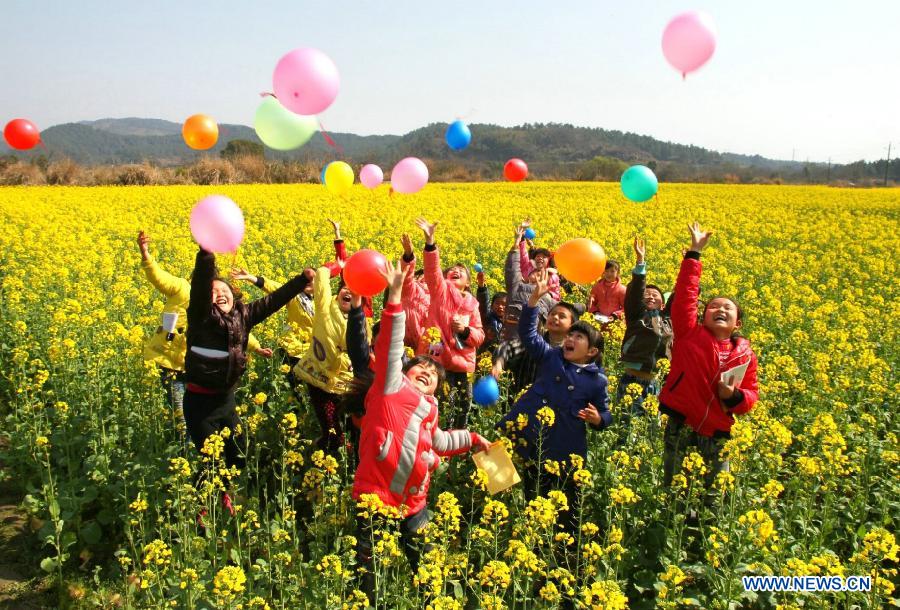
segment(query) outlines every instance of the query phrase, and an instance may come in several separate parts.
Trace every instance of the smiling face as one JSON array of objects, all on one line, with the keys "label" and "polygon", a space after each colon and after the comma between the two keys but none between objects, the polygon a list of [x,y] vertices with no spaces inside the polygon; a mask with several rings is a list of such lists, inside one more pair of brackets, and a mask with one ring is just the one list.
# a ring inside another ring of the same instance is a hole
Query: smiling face
[{"label": "smiling face", "polygon": [[567,333],[575,321],[572,311],[568,307],[557,305],[550,312],[547,317],[545,325],[547,329],[552,333]]},{"label": "smiling face", "polygon": [[501,319],[505,316],[507,300],[507,296],[501,296],[494,299],[491,305],[491,309],[495,316]]},{"label": "smiling face", "polygon": [[234,303],[234,298],[233,293],[229,285],[223,281],[219,280],[214,280],[212,284],[212,301],[222,312],[227,314],[232,310]]},{"label": "smiling face", "polygon": [[543,253],[539,253],[534,256],[533,262],[535,269],[542,270],[548,267],[549,261],[549,257]]},{"label": "smiling face", "polygon": [[352,300],[352,294],[350,290],[345,286],[339,290],[337,297],[338,302],[340,309],[343,313],[349,313],[351,308]]},{"label": "smiling face", "polygon": [[644,303],[647,310],[658,310],[662,308],[663,304],[663,296],[659,291],[653,288],[645,288],[643,297]]},{"label": "smiling face", "polygon": [[603,279],[610,283],[614,282],[618,279],[619,275],[619,271],[617,267],[613,266],[608,266],[605,270],[603,274]]},{"label": "smiling face", "polygon": [[422,362],[413,365],[406,371],[405,375],[415,388],[426,395],[434,395],[439,383],[439,375],[437,369],[434,365],[427,362]]},{"label": "smiling face", "polygon": [[574,331],[569,333],[563,343],[562,348],[564,358],[568,361],[579,364],[585,364],[594,360],[600,351],[596,347],[591,346],[589,337],[581,332]]},{"label": "smiling face", "polygon": [[459,290],[464,292],[469,286],[470,282],[468,272],[465,268],[459,265],[457,265],[450,268],[444,277]]},{"label": "smiling face", "polygon": [[718,339],[727,339],[733,334],[734,330],[741,327],[741,322],[739,318],[739,310],[737,305],[731,299],[724,297],[718,297],[713,299],[706,305],[703,318],[703,325],[713,333]]}]

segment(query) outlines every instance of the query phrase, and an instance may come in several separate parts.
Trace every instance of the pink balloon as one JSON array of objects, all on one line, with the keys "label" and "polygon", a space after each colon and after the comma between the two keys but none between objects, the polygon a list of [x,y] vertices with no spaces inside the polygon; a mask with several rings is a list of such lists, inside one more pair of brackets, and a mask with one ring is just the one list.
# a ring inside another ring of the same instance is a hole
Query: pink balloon
[{"label": "pink balloon", "polygon": [[314,115],[320,113],[329,107],[337,96],[340,81],[337,68],[333,61],[320,50],[312,48],[299,48],[288,53],[281,58],[276,66],[273,76],[274,93],[283,106],[294,113],[302,115]]},{"label": "pink balloon", "polygon": [[398,162],[394,167],[391,173],[391,185],[396,192],[407,194],[412,194],[417,192],[423,188],[428,181],[429,176],[427,167],[421,159],[414,157],[407,157]]},{"label": "pink balloon", "polygon": [[360,182],[366,187],[370,189],[376,188],[378,186],[383,182],[383,172],[379,166],[372,164],[367,164],[361,168],[359,174]]},{"label": "pink balloon", "polygon": [[698,11],[691,11],[676,16],[668,24],[663,32],[662,45],[664,56],[671,65],[681,72],[683,76],[698,69],[708,61],[714,53],[716,45],[716,29],[711,17],[706,13]]},{"label": "pink balloon", "polygon": [[190,224],[191,232],[196,242],[205,250],[212,252],[235,252],[242,241],[245,229],[243,215],[239,207],[230,198],[220,195],[210,195],[200,200],[193,208],[190,217]]}]

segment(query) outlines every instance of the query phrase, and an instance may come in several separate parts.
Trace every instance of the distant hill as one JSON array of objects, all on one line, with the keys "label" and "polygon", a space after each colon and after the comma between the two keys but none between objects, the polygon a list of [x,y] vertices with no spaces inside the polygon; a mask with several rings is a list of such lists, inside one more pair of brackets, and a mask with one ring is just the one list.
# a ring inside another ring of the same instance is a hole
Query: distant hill
[{"label": "distant hill", "polygon": [[[578,177],[585,163],[599,156],[629,164],[638,163],[649,164],[663,180],[748,182],[785,179],[803,182],[825,182],[837,178],[852,179],[877,176],[884,172],[884,162],[850,164],[844,167],[769,159],[761,156],[712,151],[701,147],[662,141],[649,136],[619,131],[552,123],[504,127],[488,124],[470,124],[474,139],[467,149],[459,152],[450,150],[443,139],[447,123],[434,123],[402,135],[381,135],[363,136],[347,133],[330,133],[334,147],[319,133],[306,145],[290,152],[265,151],[266,158],[276,160],[294,160],[317,164],[338,158],[357,164],[372,162],[387,168],[402,157],[415,156],[449,167],[460,167],[467,176],[499,176],[502,164],[511,157],[525,158],[534,176],[564,178]],[[11,151],[0,141],[0,152],[31,160],[42,155],[52,160],[68,158],[84,165],[111,165],[148,162],[162,166],[176,166],[190,164],[206,156],[219,154],[229,140],[240,139],[260,142],[253,129],[245,125],[220,124],[220,140],[210,151],[193,151],[183,143],[180,124],[158,119],[137,118],[107,119],[54,125],[41,133],[44,147],[22,153]]]}]

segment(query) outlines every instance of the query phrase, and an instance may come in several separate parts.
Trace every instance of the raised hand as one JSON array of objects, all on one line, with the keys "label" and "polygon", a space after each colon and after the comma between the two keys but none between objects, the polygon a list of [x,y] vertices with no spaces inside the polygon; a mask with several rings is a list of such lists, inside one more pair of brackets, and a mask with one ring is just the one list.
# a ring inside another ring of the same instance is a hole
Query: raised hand
[{"label": "raised hand", "polygon": [[698,222],[695,221],[688,226],[691,236],[691,251],[701,252],[706,247],[713,232],[709,231],[704,232],[701,228]]},{"label": "raised hand", "polygon": [[144,231],[139,231],[137,241],[142,258],[147,259],[149,256],[149,247],[150,237],[146,235]]},{"label": "raised hand", "polygon": [[430,223],[425,219],[421,217],[418,217],[415,222],[416,226],[422,230],[426,241],[426,245],[433,245],[435,241],[434,236],[438,222]]},{"label": "raised hand", "polygon": [[252,283],[256,283],[257,279],[255,275],[250,274],[246,269],[240,268],[235,268],[230,271],[230,277],[235,280],[242,280],[247,281]]},{"label": "raised hand", "polygon": [[535,279],[533,283],[534,288],[529,299],[529,305],[532,307],[536,307],[542,297],[549,293],[549,273],[546,268],[535,273]]},{"label": "raised hand", "polygon": [[644,239],[640,238],[639,236],[635,236],[633,245],[636,256],[636,264],[643,264],[645,260],[645,254],[646,252]]},{"label": "raised hand", "polygon": [[516,227],[515,236],[515,244],[517,248],[524,237],[525,228],[522,224]]},{"label": "raised hand", "polygon": [[403,249],[404,258],[410,258],[414,256],[414,252],[412,242],[410,236],[405,233],[401,235],[401,242]]},{"label": "raised hand", "polygon": [[328,221],[333,227],[334,230],[335,240],[341,240],[340,229],[340,223],[334,220],[329,218]]},{"label": "raised hand", "polygon": [[478,272],[476,276],[477,282],[478,287],[483,288],[481,287],[485,287],[485,278],[483,270],[482,272]]},{"label": "raised hand", "polygon": [[389,303],[399,304],[401,301],[401,296],[403,283],[406,272],[399,261],[395,265],[391,260],[386,260],[384,267],[378,271],[381,277],[385,279],[389,288],[389,295],[388,299]]}]

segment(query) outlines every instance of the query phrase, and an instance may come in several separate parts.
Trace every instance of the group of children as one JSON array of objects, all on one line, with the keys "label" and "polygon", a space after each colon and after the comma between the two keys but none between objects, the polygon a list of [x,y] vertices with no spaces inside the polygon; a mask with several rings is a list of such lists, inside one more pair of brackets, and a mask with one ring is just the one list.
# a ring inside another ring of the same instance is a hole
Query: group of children
[{"label": "group of children", "polygon": [[[570,477],[550,476],[541,465],[546,459],[568,464],[572,455],[587,458],[587,429],[603,429],[612,423],[606,375],[602,366],[603,334],[594,324],[579,320],[585,311],[608,318],[624,316],[626,327],[621,356],[624,372],[618,383],[618,400],[633,383],[642,389],[632,413],[641,414],[641,399],[657,391],[656,366],[658,358],[671,356],[671,367],[659,397],[661,411],[669,416],[665,434],[665,482],[669,483],[688,446],[696,446],[709,465],[710,479],[725,466],[719,454],[736,415],[748,412],[757,398],[756,359],[747,341],[735,333],[741,326],[741,310],[732,298],[710,299],[699,316],[700,255],[712,235],[692,224],[690,249],[686,252],[671,300],[665,304],[663,290],[647,282],[644,242],[635,238],[636,263],[627,289],[619,283],[619,265],[611,260],[586,305],[561,301],[561,282],[548,249],[529,249],[524,237],[528,221],[518,226],[505,265],[505,292],[490,297],[480,272],[475,296],[471,293],[469,268],[460,262],[443,269],[436,239],[437,225],[420,218],[415,222],[425,238],[420,273],[410,236],[402,235],[403,256],[397,264],[388,263],[382,274],[388,286],[379,323],[372,324],[372,301],[353,294],[340,278],[337,294],[332,291],[331,278],[340,276],[347,254],[335,222],[336,260],[305,271],[282,285],[237,269],[231,277],[251,282],[269,294],[247,304],[216,271],[214,254],[199,250],[190,282],[164,274],[149,255],[146,235],[139,238],[147,278],[168,297],[165,310],[185,320],[173,333],[161,328],[146,347],[172,397],[174,384],[184,382],[183,410],[191,440],[199,449],[210,434],[226,426],[236,430],[234,392],[245,370],[252,327],[286,305],[291,326],[282,342],[293,386],[312,405],[321,426],[319,447],[331,452],[349,443],[357,460],[352,495],[357,501],[367,493],[403,511],[402,529],[413,567],[419,558],[411,539],[428,521],[427,496],[430,479],[443,457],[489,447],[489,441],[466,427],[477,353],[491,351],[493,376],[508,375],[515,400],[496,426],[503,435],[516,430],[525,441],[516,446],[526,459],[524,491],[527,500],[559,487],[573,506],[579,499]],[[438,397],[455,402],[457,429],[444,431],[439,423]],[[358,558],[363,567],[373,564],[367,536],[359,535]],[[226,445],[226,462],[243,465],[235,433]],[[311,333],[307,349],[299,354],[290,333]],[[722,373],[745,367],[741,379]]]}]

